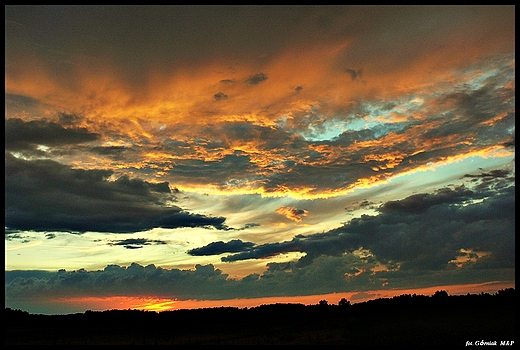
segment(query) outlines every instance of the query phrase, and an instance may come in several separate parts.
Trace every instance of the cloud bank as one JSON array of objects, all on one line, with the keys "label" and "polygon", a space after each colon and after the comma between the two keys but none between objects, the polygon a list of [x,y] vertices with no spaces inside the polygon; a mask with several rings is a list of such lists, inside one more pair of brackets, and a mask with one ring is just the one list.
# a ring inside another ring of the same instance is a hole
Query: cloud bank
[{"label": "cloud bank", "polygon": [[225,229],[224,217],[212,217],[187,212],[172,204],[176,200],[167,182],[151,183],[138,179],[131,179],[126,175],[110,181],[112,170],[91,170],[73,169],[51,160],[23,160],[6,153],[5,173],[6,177],[5,188],[5,226],[9,230],[50,231],[66,231],[83,233],[87,231],[120,233],[145,231],[158,227],[168,228],[191,227],[210,227],[220,229]]},{"label": "cloud bank", "polygon": [[[143,266],[135,263],[127,267],[112,265],[97,271],[83,270],[50,272],[6,271],[6,299],[15,302],[17,298],[64,297],[83,295],[141,295],[185,299],[221,299],[241,297],[257,297],[283,295],[304,295],[383,288],[421,287],[454,283],[475,283],[481,279],[514,280],[515,256],[514,224],[515,220],[514,177],[509,171],[475,174],[471,179],[495,179],[492,183],[479,182],[472,187],[441,188],[433,193],[413,195],[400,200],[386,202],[379,207],[377,215],[367,215],[354,219],[340,227],[324,233],[298,236],[290,241],[257,245],[239,240],[213,242],[203,247],[192,249],[188,253],[195,256],[217,255],[231,253],[222,257],[222,261],[229,262],[247,259],[262,259],[279,254],[298,251],[306,254],[297,261],[284,263],[268,263],[264,274],[251,274],[242,279],[231,278],[211,264],[197,264],[194,270],[164,269],[153,265]],[[139,240],[129,240],[118,243],[132,245],[146,243]]]}]

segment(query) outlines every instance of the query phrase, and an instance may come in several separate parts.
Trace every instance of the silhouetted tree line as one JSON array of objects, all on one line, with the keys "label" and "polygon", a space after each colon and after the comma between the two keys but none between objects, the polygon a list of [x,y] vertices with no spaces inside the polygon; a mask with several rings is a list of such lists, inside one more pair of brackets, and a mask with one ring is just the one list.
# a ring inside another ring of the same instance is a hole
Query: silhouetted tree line
[{"label": "silhouetted tree line", "polygon": [[[508,288],[491,295],[486,293],[451,296],[445,291],[438,291],[431,296],[405,294],[389,298],[381,298],[353,304],[344,298],[336,304],[330,304],[325,299],[314,305],[275,303],[250,308],[222,307],[166,311],[118,310],[94,311],[63,315],[51,315],[31,314],[25,311],[5,308],[6,332],[6,343],[31,343],[29,339],[34,339],[33,344],[59,344],[56,339],[61,336],[64,344],[93,341],[87,334],[95,335],[101,344],[103,337],[113,339],[132,339],[135,344],[152,341],[168,344],[186,343],[209,344],[243,344],[256,338],[256,344],[298,344],[304,336],[310,338],[304,343],[315,344],[362,344],[364,335],[371,342],[386,344],[405,338],[413,344],[449,344],[456,345],[469,337],[514,337],[514,322],[515,288]],[[380,339],[369,335],[369,328],[381,327]],[[429,332],[439,333],[434,338]]]}]

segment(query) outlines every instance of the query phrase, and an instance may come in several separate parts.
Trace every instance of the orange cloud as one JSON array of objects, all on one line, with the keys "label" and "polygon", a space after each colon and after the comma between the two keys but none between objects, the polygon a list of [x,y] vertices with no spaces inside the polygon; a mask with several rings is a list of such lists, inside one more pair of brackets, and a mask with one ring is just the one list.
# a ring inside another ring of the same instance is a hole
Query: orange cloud
[{"label": "orange cloud", "polygon": [[283,215],[287,218],[296,222],[300,222],[302,221],[302,217],[304,217],[308,215],[308,211],[304,209],[301,209],[293,207],[292,207],[283,206],[276,209],[276,213]]},{"label": "orange cloud", "polygon": [[121,296],[64,298],[52,301],[60,304],[69,305],[86,310],[100,311],[118,309],[123,310],[132,309],[161,312],[171,310],[224,307],[252,308],[262,305],[278,303],[299,303],[307,305],[316,305],[322,300],[326,300],[331,304],[335,304],[344,298],[354,303],[358,303],[377,298],[389,298],[405,294],[414,294],[432,296],[436,291],[445,290],[450,295],[458,295],[486,293],[493,294],[502,289],[515,288],[515,284],[506,282],[488,282],[484,283],[449,285],[440,285],[420,288],[402,289],[379,289],[362,291],[340,292],[326,294],[295,296],[285,296],[258,298],[240,298],[220,300],[179,300],[175,298],[141,297]]}]

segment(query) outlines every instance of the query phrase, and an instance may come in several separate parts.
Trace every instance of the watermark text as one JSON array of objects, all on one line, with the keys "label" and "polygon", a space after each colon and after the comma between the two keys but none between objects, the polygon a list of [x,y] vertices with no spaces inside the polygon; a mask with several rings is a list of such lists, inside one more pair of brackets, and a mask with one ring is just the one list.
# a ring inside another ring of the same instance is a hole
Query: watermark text
[{"label": "watermark text", "polygon": [[513,346],[514,342],[515,341],[508,340],[510,341],[500,341],[492,340],[494,341],[484,340],[478,340],[474,341],[466,341],[465,346]]}]

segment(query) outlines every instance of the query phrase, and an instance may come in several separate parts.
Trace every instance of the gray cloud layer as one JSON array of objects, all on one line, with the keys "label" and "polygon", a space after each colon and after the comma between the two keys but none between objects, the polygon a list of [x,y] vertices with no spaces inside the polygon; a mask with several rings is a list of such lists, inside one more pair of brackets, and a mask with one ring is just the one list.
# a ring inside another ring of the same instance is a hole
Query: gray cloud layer
[{"label": "gray cloud layer", "polygon": [[39,152],[35,149],[40,145],[49,146],[61,146],[78,144],[91,141],[98,139],[99,135],[91,133],[85,128],[73,128],[67,129],[58,123],[42,120],[24,121],[18,118],[5,119],[5,150],[10,151],[20,151],[29,150],[33,152]]},{"label": "gray cloud layer", "polygon": [[[144,266],[135,263],[127,267],[112,265],[98,271],[83,270],[50,272],[36,271],[5,271],[6,304],[17,305],[25,301],[51,297],[123,295],[134,296],[142,295],[184,299],[218,299],[294,295],[307,295],[346,291],[359,291],[383,288],[406,288],[500,280],[514,281],[515,259],[515,224],[514,175],[503,170],[471,175],[472,187],[442,188],[433,193],[413,195],[403,199],[384,203],[378,209],[380,214],[372,216],[365,215],[328,232],[296,237],[290,241],[257,245],[236,239],[228,242],[219,241],[188,251],[192,255],[235,253],[224,257],[222,261],[236,261],[244,259],[260,259],[282,253],[299,251],[307,254],[298,261],[282,263],[269,262],[263,275],[252,274],[240,280],[231,278],[212,265],[196,265],[194,270],[166,269],[152,265]],[[131,238],[117,243],[135,248],[143,244],[162,244]]]},{"label": "gray cloud layer", "polygon": [[[496,180],[484,187],[468,188],[464,186],[453,188],[442,188],[433,193],[415,194],[400,200],[386,202],[378,208],[379,214],[375,216],[364,215],[347,223],[341,227],[326,233],[307,236],[297,236],[290,241],[253,245],[249,242],[234,241],[233,246],[243,245],[245,249],[234,254],[222,257],[222,261],[229,262],[250,259],[261,259],[289,252],[303,252],[307,255],[299,260],[299,266],[307,265],[320,256],[339,256],[360,249],[368,249],[381,263],[401,266],[401,270],[435,270],[448,268],[451,262],[461,256],[461,250],[485,251],[488,255],[478,264],[506,268],[514,268],[514,224],[515,220],[514,179],[508,171],[495,171],[473,176],[487,178],[492,175]],[[194,255],[201,252],[223,253],[227,250],[213,250],[213,243],[207,246],[195,249],[187,253]]]},{"label": "gray cloud layer", "polygon": [[166,182],[156,184],[123,176],[114,181],[107,180],[114,173],[109,170],[89,170],[73,169],[51,160],[40,160],[26,161],[5,153],[5,226],[11,230],[59,231],[85,232],[85,231],[122,233],[143,231],[158,227],[168,228],[191,227],[213,227],[219,229],[225,229],[224,217],[212,217],[187,212],[176,206],[169,204],[175,198]]}]

